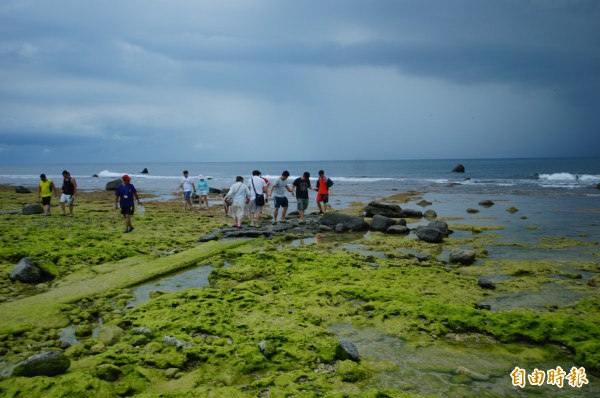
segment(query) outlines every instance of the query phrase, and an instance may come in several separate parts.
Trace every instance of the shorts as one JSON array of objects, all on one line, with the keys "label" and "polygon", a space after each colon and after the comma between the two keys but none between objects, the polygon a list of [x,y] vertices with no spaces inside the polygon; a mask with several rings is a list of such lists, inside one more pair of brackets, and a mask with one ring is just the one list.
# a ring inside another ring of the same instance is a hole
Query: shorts
[{"label": "shorts", "polygon": [[198,191],[198,194],[201,196],[208,196],[209,192],[210,191]]},{"label": "shorts", "polygon": [[255,201],[253,200],[251,200],[249,206],[249,211],[253,213],[260,213],[263,211],[263,207],[265,206],[257,206]]},{"label": "shorts", "polygon": [[121,214],[126,215],[133,215],[134,213],[134,205],[129,206],[121,207]]},{"label": "shorts", "polygon": [[327,194],[317,194],[317,198],[316,199],[317,203],[323,202],[324,203],[328,203],[329,197],[329,195]]},{"label": "shorts", "polygon": [[74,199],[75,199],[73,195],[69,195],[62,193],[60,199],[60,203],[65,203],[69,205],[73,205]]},{"label": "shorts", "polygon": [[185,191],[184,190],[183,195],[185,201],[189,201],[191,198],[192,191]]},{"label": "shorts", "polygon": [[307,198],[305,199],[297,198],[297,210],[299,211],[303,211],[307,209],[309,204],[309,199]]},{"label": "shorts", "polygon": [[275,199],[275,203],[274,207],[277,208],[284,207],[282,208],[287,208],[288,206],[288,201],[287,197],[277,197],[276,195]]},{"label": "shorts", "polygon": [[50,205],[51,203],[51,196],[46,196],[48,197],[42,197],[42,205]]}]

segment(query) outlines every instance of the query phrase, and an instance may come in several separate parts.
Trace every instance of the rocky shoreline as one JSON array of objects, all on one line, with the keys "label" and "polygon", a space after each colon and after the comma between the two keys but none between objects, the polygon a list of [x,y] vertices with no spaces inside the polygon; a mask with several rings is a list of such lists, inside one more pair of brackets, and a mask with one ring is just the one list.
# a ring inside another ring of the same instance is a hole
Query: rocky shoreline
[{"label": "rocky shoreline", "polygon": [[[547,263],[544,269],[528,262],[487,266],[487,247],[494,244],[493,228],[452,223],[452,218],[438,218],[438,214],[401,208],[403,198],[390,198],[390,203],[368,204],[319,217],[312,213],[303,225],[292,218],[285,224],[272,225],[266,220],[261,228],[233,229],[218,205],[206,211],[183,212],[180,202],[145,203],[146,217],[135,217],[136,231],[123,236],[119,216],[110,210],[110,193],[96,192],[83,194],[73,219],[13,214],[32,200],[1,186],[0,210],[3,214],[1,265],[6,278],[0,288],[0,377],[0,393],[4,396],[81,396],[92,389],[99,396],[335,396],[400,396],[480,394],[505,383],[515,363],[549,363],[558,359],[585,366],[591,379],[600,368],[600,313],[597,308],[599,264],[573,264],[579,278]],[[410,345],[462,352],[425,375],[431,385],[416,387],[405,381],[381,382],[381,374],[415,374],[390,360],[361,350],[362,346],[348,334],[333,332],[338,324],[351,324],[353,329],[372,329]],[[547,283],[551,275],[564,275],[560,282],[581,293],[581,299],[572,305],[542,310],[497,311],[484,301],[493,293],[534,289]],[[181,270],[210,265],[209,288],[154,293],[152,301],[130,308],[131,287]],[[32,285],[8,277],[23,256],[48,267],[55,278]],[[318,243],[300,246],[285,245],[295,239],[318,236]],[[71,342],[64,338],[67,328],[75,334]],[[346,233],[352,241],[336,240]],[[510,280],[495,277],[508,273]]]}]

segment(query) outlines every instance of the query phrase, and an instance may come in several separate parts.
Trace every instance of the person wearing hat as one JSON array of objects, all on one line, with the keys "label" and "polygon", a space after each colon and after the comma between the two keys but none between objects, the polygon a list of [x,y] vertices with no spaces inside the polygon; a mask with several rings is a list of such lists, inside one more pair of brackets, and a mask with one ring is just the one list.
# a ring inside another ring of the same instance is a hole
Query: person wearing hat
[{"label": "person wearing hat", "polygon": [[50,206],[52,195],[57,196],[56,188],[52,180],[48,179],[45,174],[40,174],[40,180],[38,188],[38,196],[41,197],[45,216],[50,216]]},{"label": "person wearing hat", "polygon": [[62,172],[63,178],[63,184],[61,188],[62,194],[61,192],[60,203],[61,207],[63,216],[66,216],[66,204],[70,205],[69,206],[70,216],[73,216],[73,206],[75,198],[77,194],[77,182],[66,169]]},{"label": "person wearing hat", "polygon": [[121,214],[123,214],[125,222],[125,233],[131,232],[134,228],[131,222],[131,217],[134,213],[134,197],[137,202],[140,206],[140,200],[138,196],[136,188],[130,183],[131,179],[128,175],[122,175],[122,183],[115,189],[115,209],[121,208]]},{"label": "person wearing hat", "polygon": [[203,203],[205,203],[208,210],[209,206],[208,199],[209,190],[209,186],[208,182],[203,175],[199,175],[198,178],[199,180],[197,184],[197,191],[199,198],[199,209],[201,208]]}]

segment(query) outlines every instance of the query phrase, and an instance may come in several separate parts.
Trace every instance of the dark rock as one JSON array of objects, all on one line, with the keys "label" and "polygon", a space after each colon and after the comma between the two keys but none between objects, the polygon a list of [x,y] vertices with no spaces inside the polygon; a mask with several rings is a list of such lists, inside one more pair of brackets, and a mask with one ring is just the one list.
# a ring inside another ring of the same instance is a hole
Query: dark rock
[{"label": "dark rock", "polygon": [[424,200],[422,200],[416,203],[419,206],[424,207],[432,205],[432,202],[431,202]]},{"label": "dark rock", "polygon": [[433,210],[428,210],[424,212],[423,216],[427,219],[433,219],[437,218],[437,213]]},{"label": "dark rock", "polygon": [[120,179],[116,179],[106,183],[105,190],[110,191],[115,191],[118,186],[122,184],[122,180]]},{"label": "dark rock", "polygon": [[450,231],[447,223],[443,221],[439,220],[435,220],[430,222],[426,227],[433,228],[440,230],[441,232],[444,236],[448,236],[449,235],[451,231]]},{"label": "dark rock", "polygon": [[466,211],[467,213],[472,214],[479,213],[479,210],[475,208],[467,208]]},{"label": "dark rock", "polygon": [[494,205],[495,203],[491,200],[484,200],[479,202],[479,205],[485,207],[490,207]]},{"label": "dark rock", "polygon": [[341,233],[346,232],[347,230],[346,226],[344,224],[340,223],[336,225],[334,229],[334,232]]},{"label": "dark rock", "polygon": [[144,168],[142,172],[141,170],[141,174],[148,174],[149,172],[147,168]]},{"label": "dark rock", "polygon": [[262,340],[258,345],[259,349],[263,355],[267,358],[271,358],[276,353],[276,349],[274,344],[270,341],[266,340]]},{"label": "dark rock", "polygon": [[16,365],[12,372],[12,376],[34,377],[35,376],[53,376],[64,373],[70,367],[71,361],[60,351],[46,351],[32,356]]},{"label": "dark rock", "polygon": [[25,187],[21,186],[17,186],[16,188],[15,186],[15,192],[17,193],[26,194],[31,193],[33,192],[29,189]]},{"label": "dark rock", "polygon": [[412,209],[403,209],[403,218],[408,218],[419,219],[423,217],[423,213],[421,211]]},{"label": "dark rock", "polygon": [[429,243],[443,243],[443,234],[440,230],[436,228],[426,227],[420,227],[416,230],[416,234],[419,239]]},{"label": "dark rock", "polygon": [[353,361],[358,362],[360,358],[359,357],[358,349],[356,347],[352,342],[344,338],[339,338],[339,343],[336,352],[336,358],[342,360],[349,359]]},{"label": "dark rock", "polygon": [[480,304],[478,303],[473,306],[477,309],[488,310],[488,311],[491,310],[491,306],[487,304]]},{"label": "dark rock", "polygon": [[96,174],[93,174],[92,177],[94,178],[98,178],[100,177]]},{"label": "dark rock", "polygon": [[38,204],[25,204],[22,210],[22,214],[26,215],[41,214],[44,212],[42,205]]},{"label": "dark rock", "polygon": [[449,261],[450,263],[466,265],[470,265],[474,263],[476,257],[475,252],[471,250],[466,250],[458,249],[452,251],[449,256]]},{"label": "dark rock", "polygon": [[12,282],[17,281],[24,283],[35,284],[45,282],[53,279],[53,275],[47,270],[34,262],[29,258],[25,257],[19,261],[19,262],[11,271],[9,277]]},{"label": "dark rock", "polygon": [[345,214],[333,212],[329,212],[321,217],[320,222],[322,224],[334,228],[339,224],[343,224],[348,230],[356,231],[360,231],[367,230],[369,227],[368,223],[361,217]]},{"label": "dark rock", "polygon": [[596,186],[597,189],[600,189],[600,184],[599,182]]},{"label": "dark rock", "polygon": [[419,262],[429,261],[434,259],[434,256],[428,253],[422,253],[420,252],[415,254],[416,257]]},{"label": "dark rock", "polygon": [[219,195],[223,193],[221,189],[220,189],[209,187],[209,194],[215,194]]},{"label": "dark rock", "polygon": [[396,224],[396,221],[388,217],[383,216],[378,214],[374,216],[373,217],[371,223],[371,228],[372,230],[381,231],[387,231],[389,227],[390,227]]},{"label": "dark rock", "polygon": [[122,373],[120,368],[114,365],[110,364],[101,364],[95,369],[94,373],[99,379],[111,382],[117,381]]},{"label": "dark rock", "polygon": [[506,211],[512,214],[513,214],[519,211],[520,210],[513,206],[509,207]]},{"label": "dark rock", "polygon": [[363,210],[364,216],[369,217],[373,217],[376,215],[381,215],[386,217],[395,218],[402,218],[404,214],[401,207],[397,205],[391,205],[383,204],[375,202],[370,202]]},{"label": "dark rock", "polygon": [[452,171],[453,172],[460,173],[464,173],[465,171],[465,166],[462,164],[457,164]]},{"label": "dark rock", "polygon": [[478,286],[479,286],[484,289],[487,289],[492,290],[496,288],[495,284],[491,281],[485,278],[480,278],[478,281]]},{"label": "dark rock", "polygon": [[410,229],[404,225],[392,225],[394,226],[390,226],[386,231],[387,233],[394,234],[408,234],[410,233]]}]

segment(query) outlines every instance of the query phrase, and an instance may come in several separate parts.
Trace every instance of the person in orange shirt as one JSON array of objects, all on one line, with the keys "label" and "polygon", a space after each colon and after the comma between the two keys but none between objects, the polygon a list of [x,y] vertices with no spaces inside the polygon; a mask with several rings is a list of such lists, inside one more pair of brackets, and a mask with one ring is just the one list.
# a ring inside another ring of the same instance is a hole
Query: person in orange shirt
[{"label": "person in orange shirt", "polygon": [[326,210],[328,205],[329,199],[329,188],[334,184],[332,180],[325,176],[324,170],[318,170],[319,177],[316,184],[317,194],[317,198],[316,198],[319,209],[319,214],[323,214]]}]

